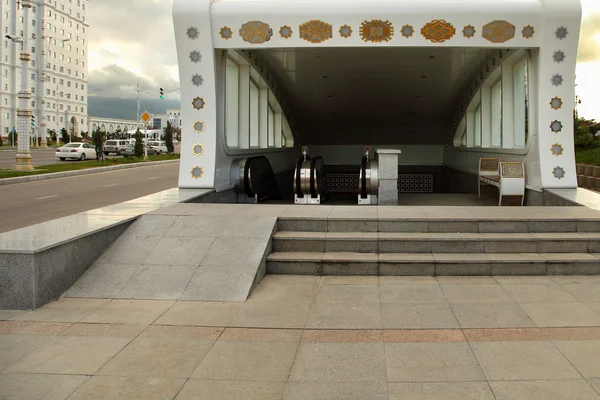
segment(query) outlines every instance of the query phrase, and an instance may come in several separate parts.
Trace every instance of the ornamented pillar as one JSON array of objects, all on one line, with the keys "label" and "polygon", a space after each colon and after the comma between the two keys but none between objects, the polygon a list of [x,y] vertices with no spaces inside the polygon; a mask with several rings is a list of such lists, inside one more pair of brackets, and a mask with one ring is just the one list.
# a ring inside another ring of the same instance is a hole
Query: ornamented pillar
[{"label": "ornamented pillar", "polygon": [[21,0],[21,4],[23,8],[24,19],[23,34],[23,49],[20,55],[21,65],[21,89],[18,94],[19,100],[19,107],[17,111],[17,121],[18,147],[14,169],[18,171],[34,171],[31,162],[30,144],[29,142],[31,130],[31,119],[32,113],[30,107],[31,94],[29,90],[29,76],[28,63],[30,60],[30,49],[29,45],[30,31],[30,13],[32,6],[31,0]]}]

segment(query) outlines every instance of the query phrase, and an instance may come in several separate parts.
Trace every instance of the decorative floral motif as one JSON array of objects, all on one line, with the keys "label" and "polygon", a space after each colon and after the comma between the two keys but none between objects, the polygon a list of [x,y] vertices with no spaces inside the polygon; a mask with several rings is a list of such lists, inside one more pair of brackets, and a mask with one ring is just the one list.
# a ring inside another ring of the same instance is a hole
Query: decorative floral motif
[{"label": "decorative floral motif", "polygon": [[501,198],[501,206],[521,206],[523,202],[523,196],[519,195],[503,195]]},{"label": "decorative floral motif", "polygon": [[559,63],[563,62],[565,60],[566,56],[564,52],[560,50],[554,52],[553,57],[554,62]]},{"label": "decorative floral motif", "polygon": [[522,31],[522,34],[524,38],[529,39],[533,37],[535,33],[535,30],[533,26],[527,25],[529,26],[524,27]]},{"label": "decorative floral motif", "polygon": [[515,26],[506,21],[502,20],[497,20],[489,23],[483,26],[482,36],[489,41],[493,43],[502,43],[506,42],[511,39],[515,37]]},{"label": "decorative floral motif", "polygon": [[203,121],[202,121],[199,120],[194,123],[193,127],[195,131],[200,133],[204,131],[205,127],[205,125]]},{"label": "decorative floral motif", "polygon": [[198,74],[194,74],[192,78],[192,83],[196,86],[200,86],[203,84],[204,80],[202,76]]},{"label": "decorative floral motif", "polygon": [[553,110],[557,110],[560,109],[562,107],[563,103],[562,99],[558,97],[555,97],[551,99],[550,104],[551,108],[555,109]]},{"label": "decorative floral motif", "polygon": [[342,38],[348,38],[352,35],[353,31],[350,26],[346,25],[342,25],[344,26],[341,26],[339,32]]},{"label": "decorative floral motif", "polygon": [[202,168],[198,166],[195,167],[191,169],[193,170],[190,171],[192,178],[197,179],[201,178],[202,177],[204,172]]},{"label": "decorative floral motif", "polygon": [[199,32],[198,28],[195,27],[191,27],[187,29],[187,34],[190,39],[194,40],[198,38],[199,36]]},{"label": "decorative floral motif", "polygon": [[561,40],[565,39],[568,35],[568,30],[566,27],[562,26],[558,28],[557,29],[555,32],[556,38],[560,40]]},{"label": "decorative floral motif", "polygon": [[562,75],[558,74],[554,74],[551,80],[551,81],[554,86],[561,86],[563,82],[563,78]]},{"label": "decorative floral motif", "polygon": [[462,32],[464,37],[469,38],[471,38],[475,36],[476,31],[475,27],[471,25],[466,25],[468,26],[465,26]]},{"label": "decorative floral motif", "polygon": [[227,40],[231,39],[233,35],[233,31],[229,27],[225,26],[220,29],[220,35],[223,39]]},{"label": "decorative floral motif", "polygon": [[205,150],[203,145],[199,143],[197,143],[194,145],[192,150],[194,155],[198,156],[203,155]]},{"label": "decorative floral motif", "polygon": [[311,20],[299,26],[300,37],[305,40],[312,43],[321,43],[327,40],[332,38],[332,27],[331,25],[319,20]]},{"label": "decorative floral motif", "polygon": [[193,99],[192,104],[195,109],[199,110],[203,108],[205,104],[203,98],[197,97]]},{"label": "decorative floral motif", "polygon": [[269,41],[273,34],[273,30],[269,26],[268,24],[260,21],[249,21],[241,26],[239,33],[243,40],[249,43],[254,44],[261,44],[265,42]]},{"label": "decorative floral motif", "polygon": [[427,39],[435,43],[442,43],[450,39],[454,36],[456,31],[452,24],[449,23],[444,20],[433,20],[423,26],[421,30],[421,34]]},{"label": "decorative floral motif", "polygon": [[501,176],[505,178],[524,178],[523,164],[520,162],[501,162]]},{"label": "decorative floral motif", "polygon": [[387,42],[391,40],[394,33],[394,28],[390,21],[374,20],[369,21],[364,21],[361,25],[360,30],[360,34],[363,41],[368,42]]},{"label": "decorative floral motif", "polygon": [[556,120],[551,123],[550,127],[553,132],[558,133],[562,131],[563,126],[561,121]]},{"label": "decorative floral motif", "polygon": [[200,63],[202,59],[202,56],[200,52],[193,50],[190,54],[190,60],[195,63]]},{"label": "decorative floral motif", "polygon": [[414,28],[410,25],[404,25],[401,30],[401,33],[403,37],[408,38],[412,37],[414,33]]},{"label": "decorative floral motif", "polygon": [[550,149],[553,155],[558,156],[562,155],[562,154],[564,150],[561,144],[556,143],[552,145],[551,149]]},{"label": "decorative floral motif", "polygon": [[481,170],[484,171],[498,171],[499,167],[499,159],[495,158],[482,158],[481,161]]},{"label": "decorative floral motif", "polygon": [[285,25],[281,27],[279,31],[281,37],[287,39],[291,38],[293,33],[293,32],[290,26]]},{"label": "decorative floral motif", "polygon": [[553,174],[555,178],[560,179],[564,178],[565,174],[565,172],[563,168],[561,167],[555,167],[553,170]]}]

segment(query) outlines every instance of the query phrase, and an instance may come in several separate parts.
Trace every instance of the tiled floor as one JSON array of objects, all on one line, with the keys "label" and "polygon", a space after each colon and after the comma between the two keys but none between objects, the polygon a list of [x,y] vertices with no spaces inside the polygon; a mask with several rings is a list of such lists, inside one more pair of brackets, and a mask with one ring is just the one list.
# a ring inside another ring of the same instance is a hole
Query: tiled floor
[{"label": "tiled floor", "polygon": [[64,298],[33,312],[0,312],[0,399],[211,399],[286,399],[366,399],[415,400],[440,399],[527,400],[600,399],[600,276],[540,277],[312,277],[268,275],[245,303]]}]

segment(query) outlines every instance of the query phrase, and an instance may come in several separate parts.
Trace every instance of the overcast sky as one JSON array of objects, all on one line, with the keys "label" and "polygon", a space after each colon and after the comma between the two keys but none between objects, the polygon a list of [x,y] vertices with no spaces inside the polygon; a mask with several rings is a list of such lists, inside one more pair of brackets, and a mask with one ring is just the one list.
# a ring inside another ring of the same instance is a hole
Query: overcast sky
[{"label": "overcast sky", "polygon": [[[178,87],[178,71],[171,11],[172,0],[91,0],[89,18],[89,95],[94,96],[119,97],[135,97],[135,83],[139,80],[142,88],[150,91],[145,97],[158,98],[158,87],[163,87],[167,91]],[[579,111],[582,116],[600,121],[600,0],[582,0],[584,14],[577,69],[577,92],[582,101]],[[179,98],[179,91],[167,95],[172,98]]]}]

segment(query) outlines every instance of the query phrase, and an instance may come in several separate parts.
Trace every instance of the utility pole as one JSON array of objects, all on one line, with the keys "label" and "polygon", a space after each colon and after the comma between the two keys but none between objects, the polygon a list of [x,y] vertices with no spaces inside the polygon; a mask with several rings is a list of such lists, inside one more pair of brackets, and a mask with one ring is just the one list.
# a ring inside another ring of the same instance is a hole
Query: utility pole
[{"label": "utility pole", "polygon": [[21,4],[23,8],[24,19],[23,28],[23,50],[20,55],[21,65],[21,90],[18,94],[20,104],[17,113],[18,148],[15,161],[14,170],[21,171],[33,171],[34,169],[31,164],[31,155],[29,143],[30,129],[30,121],[32,113],[30,107],[31,94],[29,90],[29,73],[28,64],[30,60],[30,49],[29,45],[30,31],[30,13],[32,6],[32,0],[21,0]]}]

